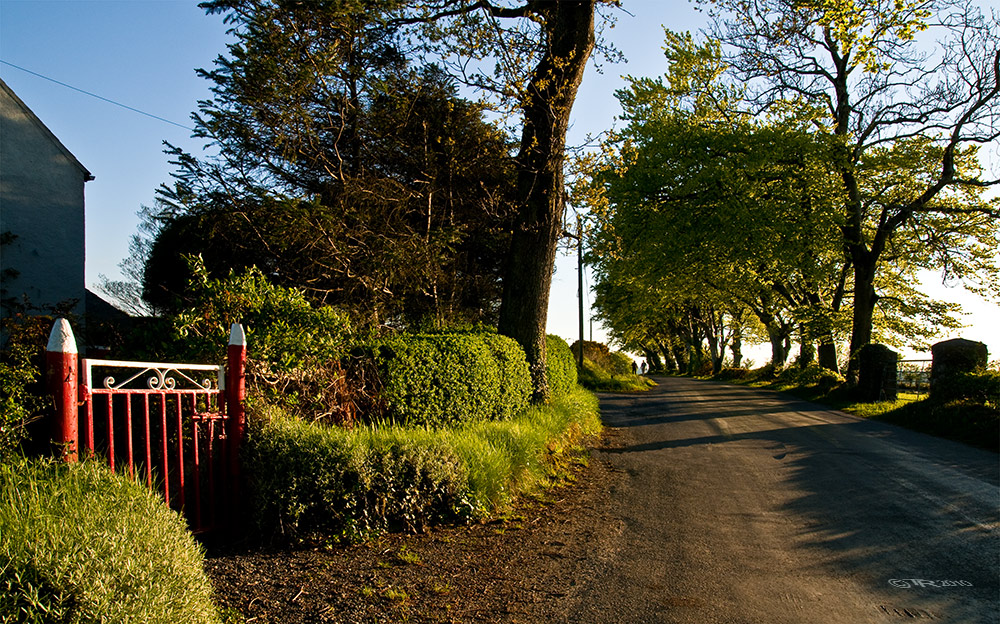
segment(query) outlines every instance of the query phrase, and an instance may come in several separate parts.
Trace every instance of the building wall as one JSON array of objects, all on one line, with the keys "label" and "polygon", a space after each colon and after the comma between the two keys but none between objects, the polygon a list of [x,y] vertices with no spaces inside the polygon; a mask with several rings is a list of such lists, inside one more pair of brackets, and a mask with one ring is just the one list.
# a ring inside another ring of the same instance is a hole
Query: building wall
[{"label": "building wall", "polygon": [[[36,306],[49,306],[71,300],[78,301],[74,311],[83,316],[85,301],[85,236],[84,183],[92,177],[72,155],[12,91],[0,80],[0,233],[11,232],[17,238],[0,248],[0,269],[4,271],[3,296],[21,298],[23,294]],[[14,269],[19,273],[15,278],[6,269]]]}]

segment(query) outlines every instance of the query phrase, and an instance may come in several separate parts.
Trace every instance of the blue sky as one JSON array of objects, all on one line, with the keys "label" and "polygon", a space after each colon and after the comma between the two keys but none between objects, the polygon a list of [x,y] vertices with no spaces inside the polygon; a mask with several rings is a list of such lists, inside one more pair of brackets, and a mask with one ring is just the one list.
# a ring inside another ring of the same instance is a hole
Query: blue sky
[{"label": "blue sky", "polygon": [[[206,16],[193,0],[0,0],[0,59],[182,125],[190,125],[189,117],[199,99],[208,97],[208,82],[195,76],[195,68],[210,68],[215,57],[225,52],[226,28],[220,16]],[[115,279],[138,221],[136,213],[142,205],[152,205],[156,186],[169,180],[171,167],[161,149],[164,140],[198,154],[202,144],[190,139],[188,130],[120,108],[1,64],[0,76],[96,177],[86,185],[87,218],[87,283],[93,286],[101,273]],[[610,127],[619,109],[612,93],[623,85],[620,74],[643,76],[663,73],[662,24],[674,30],[698,30],[706,18],[689,3],[672,0],[626,0],[617,25],[608,36],[629,60],[627,64],[605,66],[603,75],[590,68],[579,93],[569,143],[581,143],[588,133],[595,134]],[[577,331],[575,258],[559,256],[549,312],[549,331],[573,340]],[[987,342],[994,359],[1000,351],[1000,308],[964,297],[959,289],[935,289],[937,297],[959,299],[975,316],[967,320],[976,327],[965,336]],[[594,339],[604,340],[603,330],[595,323]]]}]

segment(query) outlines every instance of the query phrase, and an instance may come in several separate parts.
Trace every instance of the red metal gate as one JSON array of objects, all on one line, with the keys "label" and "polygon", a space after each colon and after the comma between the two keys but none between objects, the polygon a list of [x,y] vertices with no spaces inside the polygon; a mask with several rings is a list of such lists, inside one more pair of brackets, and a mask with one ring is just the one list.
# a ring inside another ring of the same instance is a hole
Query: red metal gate
[{"label": "red metal gate", "polygon": [[244,381],[246,346],[242,327],[234,323],[231,333],[227,367],[212,365],[157,363],[83,358],[77,368],[77,350],[69,324],[61,318],[54,325],[47,350],[48,379],[56,406],[53,437],[67,461],[76,461],[82,437],[84,455],[105,458],[112,470],[121,470],[144,481],[150,489],[158,491],[169,505],[185,514],[194,532],[208,531],[230,521],[239,506],[239,445],[243,437],[245,386]]}]

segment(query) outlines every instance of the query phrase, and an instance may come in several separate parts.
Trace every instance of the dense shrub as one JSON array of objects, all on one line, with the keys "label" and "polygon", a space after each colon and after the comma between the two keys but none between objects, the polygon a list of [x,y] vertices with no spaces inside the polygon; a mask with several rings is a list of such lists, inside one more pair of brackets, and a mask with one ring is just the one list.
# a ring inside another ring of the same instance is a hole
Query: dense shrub
[{"label": "dense shrub", "polygon": [[[610,375],[624,375],[632,373],[633,358],[619,351],[612,352],[606,344],[592,341],[583,341],[583,359],[592,361],[596,366],[605,371]],[[579,355],[579,341],[574,341],[570,348],[576,362]]]},{"label": "dense shrub", "polygon": [[578,378],[579,383],[588,390],[610,392],[626,392],[645,391],[657,384],[647,377],[632,374],[630,365],[628,372],[623,374],[617,373],[613,374],[603,368],[598,363],[585,358],[583,368],[580,372]]},{"label": "dense shrub", "polygon": [[254,418],[244,455],[251,481],[253,515],[258,528],[265,536],[280,534],[286,539],[298,541],[332,536],[356,539],[381,530],[393,528],[416,528],[429,521],[455,515],[462,509],[459,493],[465,489],[466,476],[453,452],[432,440],[431,432],[424,429],[415,430],[409,440],[393,437],[391,428],[379,429],[361,427],[350,430],[302,421],[273,410]]},{"label": "dense shrub", "polygon": [[548,335],[546,348],[547,352],[546,362],[549,387],[553,399],[564,396],[576,386],[578,377],[576,362],[568,344],[560,337],[553,335]]},{"label": "dense shrub", "polygon": [[441,334],[421,335],[401,334],[377,342],[372,351],[382,384],[381,396],[384,402],[386,419],[401,425],[437,427],[477,421],[505,419],[517,414],[527,406],[530,389],[530,376],[523,351],[512,339],[493,334]]},{"label": "dense shrub", "polygon": [[723,368],[720,372],[713,376],[714,379],[721,381],[727,381],[742,380],[749,377],[751,370],[744,368]]},{"label": "dense shrub", "polygon": [[17,459],[0,464],[0,622],[151,623],[218,622],[211,598],[211,587],[202,569],[202,552],[189,533],[183,520],[142,485],[112,472],[96,462],[71,465]]},{"label": "dense shrub", "polygon": [[165,349],[170,357],[186,361],[213,362],[223,361],[232,323],[243,323],[248,341],[247,385],[251,395],[269,400],[308,418],[327,418],[335,422],[350,421],[344,414],[344,374],[339,363],[346,355],[351,337],[351,329],[346,315],[332,308],[311,306],[301,291],[274,285],[255,267],[239,275],[232,273],[225,279],[211,279],[199,258],[192,260],[192,280],[186,292],[186,308],[172,319],[173,340]]},{"label": "dense shrub", "polygon": [[632,374],[632,367],[634,363],[633,359],[625,353],[618,351],[610,353],[609,360],[609,364],[606,368],[611,375],[625,375]]},{"label": "dense shrub", "polygon": [[995,409],[1000,407],[1000,371],[983,370],[982,371],[955,373],[934,380],[932,388],[932,398],[937,401],[964,400],[976,404],[990,406]]},{"label": "dense shrub", "polygon": [[827,392],[844,383],[845,379],[838,373],[823,367],[815,363],[811,363],[804,368],[790,367],[781,370],[777,377],[779,383],[796,386],[815,387]]},{"label": "dense shrub", "polygon": [[430,522],[483,516],[505,507],[517,494],[534,490],[558,473],[582,438],[601,430],[596,397],[578,388],[548,406],[530,408],[509,420],[472,423],[465,427],[436,429],[394,426],[360,427],[348,430],[290,418],[275,409],[253,414],[245,458],[247,471],[251,476],[251,512],[264,537],[278,536],[291,541],[311,541],[332,538],[359,539],[386,529],[417,529]]},{"label": "dense shrub", "polygon": [[4,334],[4,342],[0,351],[0,457],[16,448],[25,436],[27,424],[40,416],[44,407],[44,381],[41,376],[44,363],[44,351],[53,322],[51,317],[16,313],[6,316],[0,323],[0,334]]},{"label": "dense shrub", "polygon": [[500,394],[495,419],[509,419],[522,411],[530,398],[532,389],[530,373],[523,349],[513,339],[493,333],[483,333],[482,338],[492,351],[498,367],[501,381],[497,389]]}]

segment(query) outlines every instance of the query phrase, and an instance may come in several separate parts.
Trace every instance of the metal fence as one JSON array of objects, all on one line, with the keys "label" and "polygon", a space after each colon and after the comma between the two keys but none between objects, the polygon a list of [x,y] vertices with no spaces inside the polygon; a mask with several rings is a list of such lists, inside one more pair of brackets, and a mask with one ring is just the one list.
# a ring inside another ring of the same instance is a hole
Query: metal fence
[{"label": "metal fence", "polygon": [[917,400],[925,397],[929,392],[932,359],[909,359],[897,361],[897,386],[899,394],[899,398]]}]

